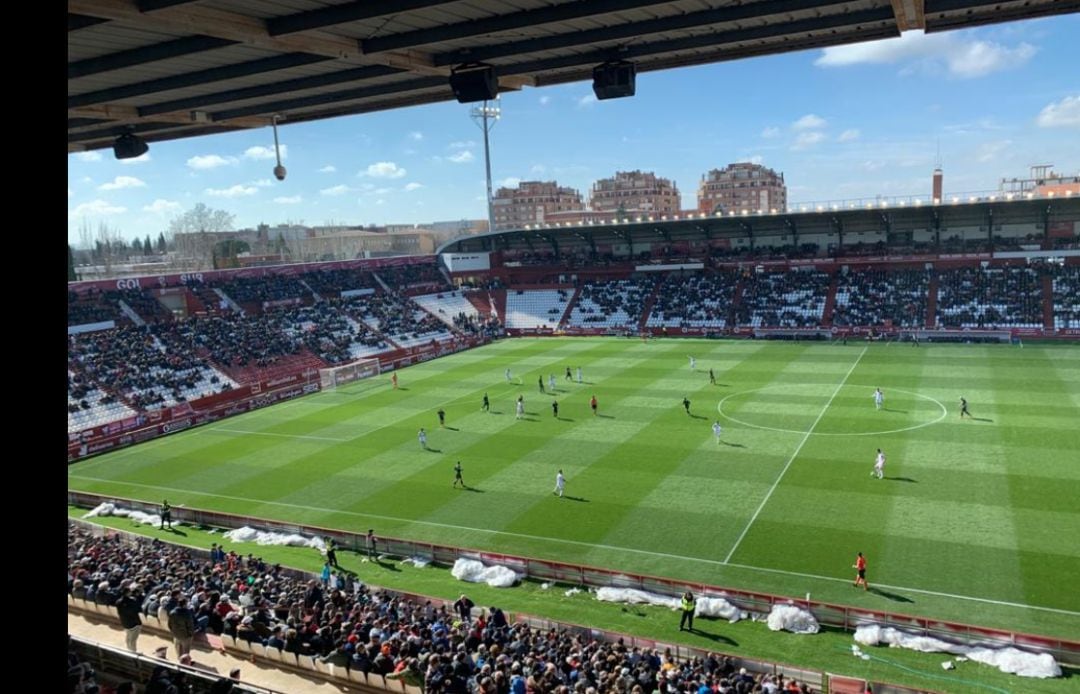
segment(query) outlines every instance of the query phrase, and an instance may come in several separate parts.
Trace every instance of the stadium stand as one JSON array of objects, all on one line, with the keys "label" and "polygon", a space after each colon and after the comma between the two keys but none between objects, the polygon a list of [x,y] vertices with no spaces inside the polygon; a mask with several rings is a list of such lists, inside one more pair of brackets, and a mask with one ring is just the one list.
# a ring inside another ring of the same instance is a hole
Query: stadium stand
[{"label": "stadium stand", "polygon": [[361,268],[351,268],[349,269],[328,269],[312,271],[304,274],[300,278],[311,290],[325,299],[338,297],[345,291],[368,289],[374,289],[378,286],[372,273],[368,270]]},{"label": "stadium stand", "polygon": [[84,325],[109,321],[119,321],[121,317],[116,306],[107,303],[102,292],[91,290],[82,294],[78,294],[72,291],[68,291],[68,310],[67,314],[69,326]]},{"label": "stadium stand", "polygon": [[506,318],[505,323],[507,328],[529,329],[545,327],[554,328],[559,324],[572,294],[564,289],[545,289],[543,290],[508,290],[506,300]]},{"label": "stadium stand", "polygon": [[299,299],[303,301],[310,301],[311,297],[310,292],[298,278],[284,275],[248,278],[244,277],[236,277],[220,283],[216,285],[234,301],[242,305],[259,306],[267,302],[284,301],[290,299]]},{"label": "stadium stand", "polygon": [[940,272],[937,306],[938,326],[953,328],[1041,328],[1043,324],[1043,289],[1039,274],[1034,268],[1020,267],[979,268],[950,269]]},{"label": "stadium stand", "polygon": [[[216,370],[193,350],[171,339],[175,334],[168,323],[140,328],[128,327],[99,332],[70,335],[68,341],[69,372],[80,374],[82,387],[99,388],[105,384],[130,406],[143,410],[160,409],[235,387],[236,383],[223,373]],[[69,406],[72,399],[72,381],[69,377]],[[163,342],[158,336],[169,338]]]},{"label": "stadium stand", "polygon": [[832,321],[833,325],[845,327],[860,326],[886,326],[920,328],[925,327],[930,274],[924,270],[856,270],[848,272],[841,272],[838,278],[836,298]]},{"label": "stadium stand", "polygon": [[568,320],[568,326],[602,328],[636,329],[641,318],[645,302],[655,286],[655,280],[650,277],[639,280],[629,279],[588,282],[582,285]]},{"label": "stadium stand", "polygon": [[1055,270],[1052,275],[1052,290],[1054,325],[1056,329],[1075,329],[1080,328],[1080,266],[1064,266]]},{"label": "stadium stand", "polygon": [[68,595],[77,604],[111,607],[126,589],[136,593],[147,622],[167,629],[173,615],[191,613],[195,633],[220,635],[227,646],[334,675],[362,673],[364,681],[416,685],[433,694],[473,691],[508,691],[514,678],[526,679],[532,692],[555,692],[560,687],[574,687],[576,691],[629,692],[639,686],[645,691],[699,691],[701,687],[734,692],[762,691],[776,687],[785,691],[810,692],[782,675],[750,673],[730,657],[715,655],[679,661],[668,649],[633,647],[586,638],[584,634],[534,628],[523,622],[511,623],[498,607],[460,612],[377,590],[335,570],[326,585],[308,575],[268,564],[258,557],[214,550],[208,560],[203,553],[159,542],[128,542],[118,535],[97,538],[88,529],[68,524]]},{"label": "stadium stand", "polygon": [[648,327],[674,327],[723,328],[727,326],[738,278],[737,272],[723,271],[701,275],[670,275],[662,283],[647,322]]},{"label": "stadium stand", "polygon": [[788,271],[769,271],[749,274],[744,280],[744,288],[740,303],[736,311],[738,325],[757,328],[763,327],[803,328],[819,326],[832,276],[828,273],[814,270],[798,270]]},{"label": "stadium stand", "polygon": [[69,369],[68,374],[68,433],[100,425],[119,419],[136,416],[137,412],[118,400],[112,395],[93,385],[88,384],[83,377]]},{"label": "stadium stand", "polygon": [[409,347],[435,341],[451,340],[453,336],[441,321],[422,309],[410,300],[383,293],[365,297],[365,301],[352,303],[351,307],[370,328],[387,336],[392,342],[401,347]]}]

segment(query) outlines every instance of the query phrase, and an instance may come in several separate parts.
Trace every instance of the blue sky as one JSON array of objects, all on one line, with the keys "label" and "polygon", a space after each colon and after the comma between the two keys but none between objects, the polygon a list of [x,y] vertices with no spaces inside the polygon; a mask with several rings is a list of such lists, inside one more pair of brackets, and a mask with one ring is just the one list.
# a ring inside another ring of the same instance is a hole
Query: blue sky
[{"label": "blue sky", "polygon": [[[588,82],[503,94],[503,117],[491,135],[494,185],[533,179],[554,180],[587,193],[592,182],[617,170],[642,169],[676,180],[686,209],[695,207],[697,182],[705,171],[736,161],[758,161],[785,174],[791,202],[927,193],[939,145],[947,193],[996,189],[999,178],[1025,175],[1031,163],[1053,163],[1060,173],[1080,173],[1080,15],[1065,16],[927,36],[913,31],[898,39],[638,75],[636,97],[597,103]],[[289,174],[284,183],[273,180],[273,136],[269,129],[152,144],[143,159],[119,163],[109,150],[68,155],[68,241],[76,242],[80,225],[105,223],[128,238],[165,230],[170,218],[200,202],[235,214],[237,227],[287,222],[364,224],[408,223],[485,217],[482,133],[469,117],[470,105],[445,103],[278,128]]]}]

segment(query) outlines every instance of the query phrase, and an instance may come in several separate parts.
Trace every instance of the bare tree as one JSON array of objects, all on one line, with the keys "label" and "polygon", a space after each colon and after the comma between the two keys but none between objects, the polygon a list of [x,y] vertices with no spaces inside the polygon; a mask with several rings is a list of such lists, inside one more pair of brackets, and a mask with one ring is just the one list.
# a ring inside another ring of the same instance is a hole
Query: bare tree
[{"label": "bare tree", "polygon": [[170,221],[167,233],[174,243],[178,254],[180,263],[194,269],[209,269],[212,265],[214,244],[218,241],[213,235],[221,232],[232,231],[235,215],[225,211],[210,208],[203,203],[198,203],[191,209],[181,214]]}]

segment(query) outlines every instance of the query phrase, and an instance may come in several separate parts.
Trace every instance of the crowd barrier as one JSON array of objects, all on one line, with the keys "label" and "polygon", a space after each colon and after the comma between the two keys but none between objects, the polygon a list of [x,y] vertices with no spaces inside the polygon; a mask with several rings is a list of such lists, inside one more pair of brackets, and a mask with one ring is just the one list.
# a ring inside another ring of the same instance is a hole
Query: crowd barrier
[{"label": "crowd barrier", "polygon": [[[633,588],[677,597],[688,590],[699,596],[722,597],[743,610],[759,613],[768,613],[773,605],[794,603],[812,612],[820,624],[849,631],[868,624],[888,626],[969,646],[1003,647],[1013,646],[1030,651],[1051,653],[1060,663],[1080,667],[1080,641],[1010,631],[899,613],[887,612],[759,592],[740,590],[707,584],[641,574],[634,574],[602,568],[397,538],[377,537],[377,548],[380,554],[404,557],[421,557],[440,565],[451,565],[460,557],[474,558],[484,563],[505,566],[530,579],[580,586]],[[362,533],[187,507],[173,507],[173,519],[205,526],[229,528],[248,526],[266,530],[332,538],[344,549],[361,552],[366,550],[366,536]],[[160,507],[148,502],[73,490],[68,490],[68,504],[81,507],[93,507],[107,501],[150,513],[156,513]]]}]

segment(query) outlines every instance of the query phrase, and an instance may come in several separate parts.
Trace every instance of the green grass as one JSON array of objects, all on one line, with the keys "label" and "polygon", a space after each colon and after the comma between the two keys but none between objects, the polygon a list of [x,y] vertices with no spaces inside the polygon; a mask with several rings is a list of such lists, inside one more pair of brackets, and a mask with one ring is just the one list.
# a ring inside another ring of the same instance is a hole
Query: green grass
[{"label": "green grass", "polygon": [[[865,649],[873,658],[870,662],[854,658],[850,652],[852,634],[826,629],[811,637],[770,631],[763,625],[747,621],[731,624],[721,620],[696,619],[694,634],[677,631],[678,613],[660,608],[634,606],[626,607],[600,602],[585,594],[565,596],[565,586],[544,589],[534,582],[526,582],[512,589],[491,588],[482,584],[465,585],[451,577],[448,570],[432,567],[421,569],[395,562],[370,563],[351,552],[338,552],[338,560],[345,571],[355,573],[367,584],[453,601],[463,590],[480,606],[496,605],[511,612],[536,615],[569,624],[578,624],[651,639],[661,644],[678,644],[843,675],[956,694],[982,694],[1008,692],[1031,694],[1060,694],[1077,691],[1079,672],[1067,669],[1063,679],[1037,680],[1015,677],[973,662],[957,663],[957,669],[946,673],[940,666],[949,656],[883,648]],[[92,522],[207,550],[214,541],[243,554],[251,552],[268,561],[316,572],[321,569],[323,557],[313,550],[289,547],[261,547],[225,541],[222,536],[189,526],[176,527],[172,532],[137,524],[124,518],[95,518]],[[70,517],[84,516],[85,509],[68,507]]]},{"label": "green grass", "polygon": [[[279,519],[511,553],[782,594],[1015,630],[1080,640],[1080,591],[1068,588],[1080,573],[1080,350],[1073,346],[874,346],[683,340],[642,342],[617,339],[518,339],[418,365],[399,373],[401,390],[390,389],[387,376],[245,415],[69,466],[70,488]],[[867,554],[872,592],[856,591],[850,584],[856,550]],[[556,373],[561,421],[551,415],[550,396],[537,393],[537,376]],[[451,489],[452,465],[459,459],[474,493]],[[879,446],[888,454],[885,480],[870,479],[873,456]],[[566,471],[568,499],[550,494],[558,467]],[[586,385],[566,383],[562,375],[566,366],[583,366]],[[524,393],[530,419],[515,421],[513,400]],[[956,403],[964,395],[976,420],[959,420]],[[709,427],[720,416],[726,445],[716,444]],[[885,390],[885,411],[874,411],[873,388]],[[421,451],[415,435],[426,426],[432,451]],[[451,430],[439,430],[434,411],[443,406]],[[595,392],[603,417],[591,417],[587,400]],[[687,417],[679,403],[686,394],[700,419]],[[509,366],[524,385],[507,385],[502,372]],[[498,414],[479,411],[484,391]],[[707,369],[716,371],[718,385],[709,385]],[[690,353],[697,358],[698,372],[688,369]]]}]

